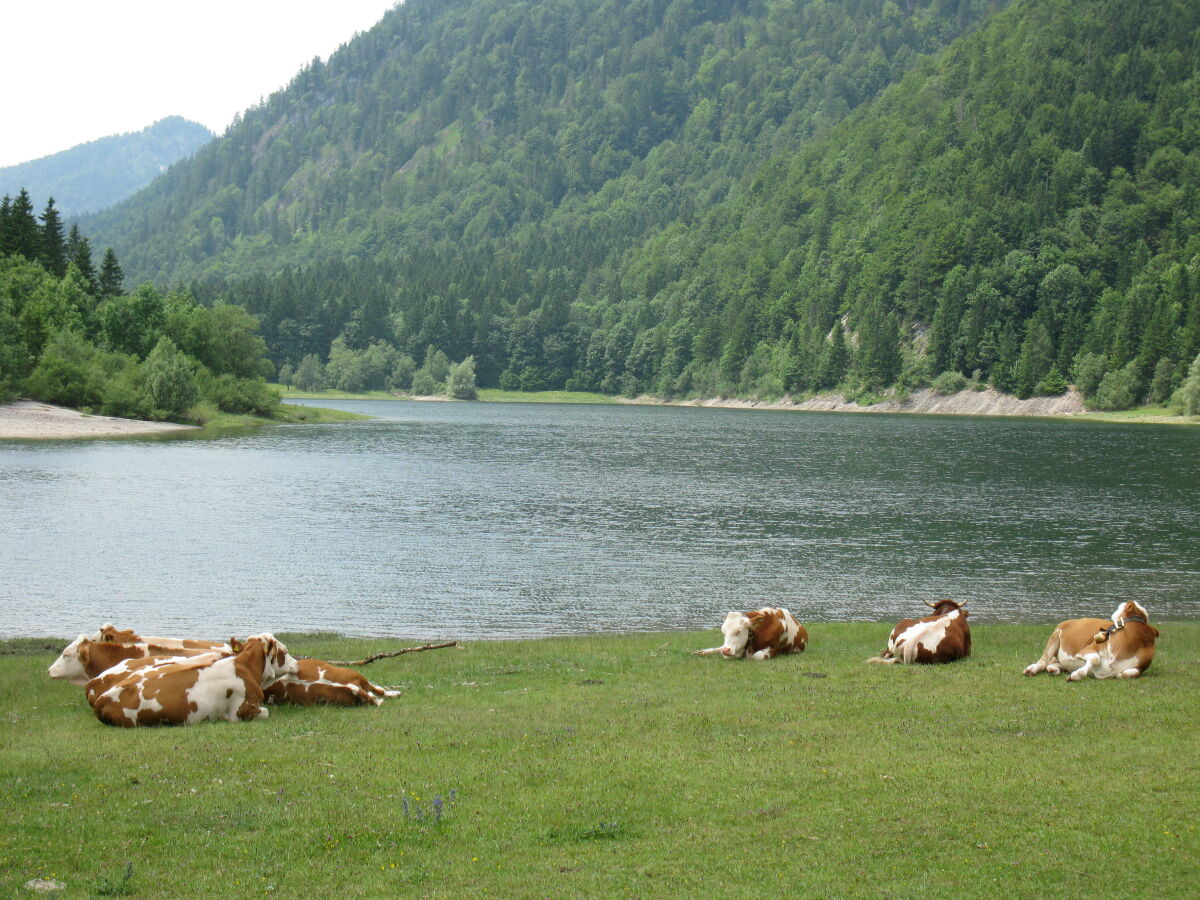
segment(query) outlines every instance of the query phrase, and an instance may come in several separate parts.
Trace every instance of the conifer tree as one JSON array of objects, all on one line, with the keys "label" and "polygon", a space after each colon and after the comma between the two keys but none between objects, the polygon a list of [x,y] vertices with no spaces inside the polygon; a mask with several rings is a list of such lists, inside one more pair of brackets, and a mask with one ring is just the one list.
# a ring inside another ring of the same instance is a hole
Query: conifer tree
[{"label": "conifer tree", "polygon": [[99,288],[97,272],[93,262],[90,244],[89,240],[80,233],[78,226],[73,224],[67,240],[66,253],[68,262],[74,264],[88,284],[93,294],[99,294]]},{"label": "conifer tree", "polygon": [[10,196],[6,194],[0,202],[0,256],[8,254],[10,251],[8,247],[8,225],[11,208],[11,200]]},{"label": "conifer tree", "polygon": [[33,212],[33,206],[27,191],[23,188],[9,206],[5,231],[5,252],[19,254],[31,261],[38,260],[41,241],[40,229]]},{"label": "conifer tree", "polygon": [[121,294],[123,290],[124,274],[113,249],[108,247],[102,259],[98,280],[99,294],[101,299],[105,300],[110,299]]},{"label": "conifer tree", "polygon": [[43,265],[49,272],[57,277],[65,275],[68,259],[61,217],[54,204],[54,199],[50,196],[41,217],[40,253],[39,258]]}]

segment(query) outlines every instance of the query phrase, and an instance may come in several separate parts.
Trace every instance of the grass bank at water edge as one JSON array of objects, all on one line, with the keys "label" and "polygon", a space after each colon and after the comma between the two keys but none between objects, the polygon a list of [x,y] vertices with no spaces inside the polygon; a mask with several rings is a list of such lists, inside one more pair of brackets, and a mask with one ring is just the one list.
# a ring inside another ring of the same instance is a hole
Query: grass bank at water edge
[{"label": "grass bank at water edge", "polygon": [[[788,896],[1067,897],[1081,890],[1101,896],[1193,897],[1200,877],[1198,730],[1200,622],[1162,623],[1158,659],[1141,680],[1078,683],[1020,674],[1039,654],[1051,627],[995,625],[974,628],[975,656],[950,666],[905,668],[864,663],[883,648],[889,625],[813,623],[807,652],[763,663],[692,656],[691,650],[720,643],[718,631],[478,643],[384,660],[363,668],[372,680],[404,691],[379,709],[275,707],[266,721],[130,730],[109,729],[94,718],[79,687],[49,680],[44,671],[56,654],[42,640],[0,644],[0,772],[5,788],[0,829],[0,892],[15,896],[36,876],[66,884],[59,896],[212,897],[733,897]],[[350,660],[411,642],[282,635],[294,653]]]}]

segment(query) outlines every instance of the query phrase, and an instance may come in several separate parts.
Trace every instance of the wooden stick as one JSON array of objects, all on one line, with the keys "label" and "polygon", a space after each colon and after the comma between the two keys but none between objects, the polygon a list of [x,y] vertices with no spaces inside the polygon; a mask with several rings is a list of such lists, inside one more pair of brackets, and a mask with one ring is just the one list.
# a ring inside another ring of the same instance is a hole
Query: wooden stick
[{"label": "wooden stick", "polygon": [[[404,648],[399,650],[380,653],[355,661],[347,661],[325,660],[333,665],[354,667],[367,665],[380,659],[394,657],[408,653],[447,648],[459,645],[457,640],[438,644],[429,644]],[[297,657],[311,659],[314,657]]]}]

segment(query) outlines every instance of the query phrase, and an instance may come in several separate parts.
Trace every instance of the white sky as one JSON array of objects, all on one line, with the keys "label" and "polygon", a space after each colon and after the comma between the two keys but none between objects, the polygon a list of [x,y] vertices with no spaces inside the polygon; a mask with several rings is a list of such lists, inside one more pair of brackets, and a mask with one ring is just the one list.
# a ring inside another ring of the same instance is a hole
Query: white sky
[{"label": "white sky", "polygon": [[325,58],[354,35],[373,26],[397,0],[145,0],[0,0],[0,103],[4,123],[0,131],[0,167],[39,158],[111,134],[138,131],[166,116],[181,115],[221,134],[235,115],[282,87],[314,56]]}]

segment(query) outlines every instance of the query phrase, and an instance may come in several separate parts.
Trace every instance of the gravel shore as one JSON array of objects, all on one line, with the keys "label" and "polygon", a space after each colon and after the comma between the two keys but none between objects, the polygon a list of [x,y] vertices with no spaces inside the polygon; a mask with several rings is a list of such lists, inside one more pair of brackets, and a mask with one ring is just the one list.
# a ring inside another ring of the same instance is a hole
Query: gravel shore
[{"label": "gravel shore", "polygon": [[59,439],[139,435],[186,430],[191,430],[193,426],[162,422],[155,422],[103,416],[90,416],[71,409],[30,400],[18,400],[0,406],[0,439]]}]

